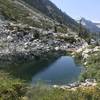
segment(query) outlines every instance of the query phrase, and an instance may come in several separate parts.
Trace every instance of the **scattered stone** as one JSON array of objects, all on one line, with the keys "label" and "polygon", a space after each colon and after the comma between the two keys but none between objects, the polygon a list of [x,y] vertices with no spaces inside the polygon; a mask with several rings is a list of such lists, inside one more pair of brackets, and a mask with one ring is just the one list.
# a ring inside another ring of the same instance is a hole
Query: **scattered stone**
[{"label": "scattered stone", "polygon": [[81,87],[94,87],[98,84],[97,83],[95,79],[87,79],[83,82],[75,82],[68,85],[53,85],[53,88],[63,89],[64,90],[68,89],[74,91],[78,88]]}]

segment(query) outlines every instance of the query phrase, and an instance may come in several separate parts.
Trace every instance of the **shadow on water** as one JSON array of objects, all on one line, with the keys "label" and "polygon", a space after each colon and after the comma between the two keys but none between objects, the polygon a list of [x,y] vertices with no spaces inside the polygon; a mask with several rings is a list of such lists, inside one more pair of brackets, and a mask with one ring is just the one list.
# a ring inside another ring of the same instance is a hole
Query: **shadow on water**
[{"label": "shadow on water", "polygon": [[0,70],[2,70],[10,74],[13,78],[17,78],[23,80],[25,80],[27,82],[31,81],[33,76],[40,72],[48,67],[48,65],[49,65],[55,61],[55,59],[56,61],[58,57],[52,54],[53,55],[48,55],[48,58],[46,59],[35,59],[34,61],[34,59],[30,61],[27,61],[18,63],[16,62],[17,63],[14,62],[10,64],[3,64],[5,63],[1,64],[0,65]]}]

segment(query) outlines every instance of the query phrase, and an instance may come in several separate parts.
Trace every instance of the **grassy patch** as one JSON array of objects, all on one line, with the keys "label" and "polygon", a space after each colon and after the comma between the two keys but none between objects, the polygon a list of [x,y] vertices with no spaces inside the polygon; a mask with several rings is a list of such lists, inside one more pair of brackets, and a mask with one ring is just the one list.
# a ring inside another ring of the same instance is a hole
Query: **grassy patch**
[{"label": "grassy patch", "polygon": [[89,67],[87,67],[85,72],[81,75],[82,80],[84,80],[88,78],[93,78],[97,80],[99,83],[100,81],[100,52],[96,53],[90,54],[92,55],[88,58],[87,63],[88,61],[87,66]]},{"label": "grassy patch", "polygon": [[16,79],[12,79],[9,74],[2,71],[0,71],[0,100],[20,100],[21,97],[24,96],[24,95],[26,91],[26,85],[20,80]]},{"label": "grassy patch", "polygon": [[33,87],[27,94],[27,100],[99,100],[100,94],[100,89],[97,87],[93,88],[95,87],[85,88],[80,88],[75,91],[67,90],[57,89],[49,88],[37,87]]}]

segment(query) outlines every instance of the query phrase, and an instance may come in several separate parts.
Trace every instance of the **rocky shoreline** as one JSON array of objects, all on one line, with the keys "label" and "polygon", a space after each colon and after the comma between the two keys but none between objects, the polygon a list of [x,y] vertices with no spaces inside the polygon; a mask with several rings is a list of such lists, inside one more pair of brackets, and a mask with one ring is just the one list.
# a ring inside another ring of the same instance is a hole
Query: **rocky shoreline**
[{"label": "rocky shoreline", "polygon": [[71,83],[67,85],[54,85],[51,87],[56,88],[66,90],[66,89],[73,90],[75,91],[76,89],[86,87],[93,87],[97,86],[97,83],[95,79],[87,79],[83,82],[77,82]]}]

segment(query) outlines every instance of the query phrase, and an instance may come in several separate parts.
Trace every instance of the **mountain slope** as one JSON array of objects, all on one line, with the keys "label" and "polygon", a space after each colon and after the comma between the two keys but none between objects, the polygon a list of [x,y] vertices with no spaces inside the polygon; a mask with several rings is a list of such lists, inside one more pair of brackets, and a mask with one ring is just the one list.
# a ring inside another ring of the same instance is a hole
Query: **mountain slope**
[{"label": "mountain slope", "polygon": [[[74,31],[78,31],[78,23],[76,23],[76,21],[71,18],[56,7],[53,3],[48,0],[36,0],[33,2],[33,0],[5,0],[6,1],[0,0],[0,14],[4,16],[5,18],[5,19],[17,22],[18,23],[28,24],[28,25],[40,28],[46,28],[44,29],[48,28],[50,29],[54,28],[55,25],[59,25],[59,27],[58,31],[62,32],[66,32],[67,30],[67,28],[69,28]],[[31,4],[32,1],[33,3]],[[65,25],[62,25],[63,24]]]},{"label": "mountain slope", "polygon": [[22,0],[24,1],[30,5],[38,10],[47,16],[57,21],[62,24],[62,23],[70,27],[75,30],[77,30],[78,25],[74,19],[73,19],[63,12],[58,8],[57,9],[56,5],[54,5],[51,1],[47,0]]},{"label": "mountain slope", "polygon": [[6,1],[0,0],[0,15],[2,15],[6,18],[5,19],[12,21],[16,21],[14,22],[26,24],[36,27],[42,28],[46,26],[48,27],[52,27],[54,23],[53,20],[52,20],[48,17],[44,15],[35,9],[32,8],[27,4],[23,2],[21,2],[17,0],[4,0]]}]

